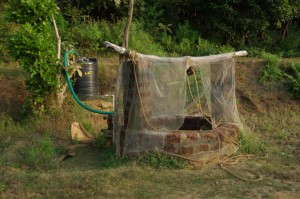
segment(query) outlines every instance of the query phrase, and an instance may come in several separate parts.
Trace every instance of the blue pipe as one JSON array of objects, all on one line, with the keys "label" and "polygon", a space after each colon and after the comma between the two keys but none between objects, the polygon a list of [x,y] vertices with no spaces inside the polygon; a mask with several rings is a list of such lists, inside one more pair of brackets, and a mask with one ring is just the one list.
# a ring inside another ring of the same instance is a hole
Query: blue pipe
[{"label": "blue pipe", "polygon": [[[67,71],[65,70],[65,72],[67,83],[70,89],[72,95],[78,104],[87,110],[95,113],[107,115],[113,115],[113,112],[109,112],[93,109],[94,108],[89,107],[82,102],[80,100],[77,96],[75,92],[74,91],[73,87],[71,83],[70,78]],[[74,50],[69,50],[65,52],[64,57],[64,63],[63,61],[64,69],[65,67],[66,69],[67,63],[68,54],[73,53],[77,56],[78,56],[78,53]]]}]

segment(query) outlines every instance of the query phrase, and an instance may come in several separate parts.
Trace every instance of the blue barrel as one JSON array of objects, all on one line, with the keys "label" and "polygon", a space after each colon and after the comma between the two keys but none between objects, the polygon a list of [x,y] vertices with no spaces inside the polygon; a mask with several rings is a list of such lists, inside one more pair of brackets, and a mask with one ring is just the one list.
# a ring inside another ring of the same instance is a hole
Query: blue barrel
[{"label": "blue barrel", "polygon": [[98,98],[99,94],[99,87],[98,70],[98,66],[97,59],[95,58],[82,58],[77,61],[77,63],[81,65],[81,67],[82,77],[81,77],[77,74],[75,78],[76,80],[74,86],[74,90],[80,100],[86,101],[90,100],[94,100]]}]

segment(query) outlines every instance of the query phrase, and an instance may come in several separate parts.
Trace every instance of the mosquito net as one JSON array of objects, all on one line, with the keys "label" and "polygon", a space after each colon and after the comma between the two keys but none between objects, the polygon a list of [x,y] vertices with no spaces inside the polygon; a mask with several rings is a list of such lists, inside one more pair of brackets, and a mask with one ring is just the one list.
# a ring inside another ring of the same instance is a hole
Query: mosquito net
[{"label": "mosquito net", "polygon": [[[160,150],[164,150],[165,140],[164,132],[175,131],[182,128],[184,121],[187,116],[196,116],[204,118],[210,123],[212,128],[215,128],[222,124],[234,124],[241,127],[236,106],[235,91],[235,65],[234,60],[231,56],[224,54],[224,55],[197,57],[182,57],[174,58],[160,57],[136,53],[133,58],[123,63],[119,70],[117,85],[116,108],[114,116],[114,141],[116,144],[118,153],[127,154],[127,153]],[[198,131],[205,131],[199,127]]]}]

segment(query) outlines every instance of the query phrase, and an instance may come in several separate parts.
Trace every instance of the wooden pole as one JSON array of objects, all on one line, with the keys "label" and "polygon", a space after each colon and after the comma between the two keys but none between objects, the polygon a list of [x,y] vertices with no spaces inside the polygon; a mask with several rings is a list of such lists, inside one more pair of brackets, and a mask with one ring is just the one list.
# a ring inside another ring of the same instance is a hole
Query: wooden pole
[{"label": "wooden pole", "polygon": [[60,59],[61,49],[61,38],[59,34],[55,19],[52,15],[52,20],[56,36],[57,42],[57,59]]},{"label": "wooden pole", "polygon": [[[66,83],[63,85],[61,85],[60,75],[57,75],[57,77],[59,84],[59,92],[57,94],[58,106],[61,107],[64,100],[66,96],[64,94],[65,92],[67,87],[67,83]],[[60,60],[61,52],[61,37],[58,30],[56,22],[54,16],[52,16],[52,20],[56,37],[57,41],[57,60]]]},{"label": "wooden pole", "polygon": [[128,47],[128,45],[129,31],[131,23],[133,14],[134,0],[130,0],[129,5],[128,16],[126,25],[124,29],[123,41],[122,46],[123,47],[127,49]]},{"label": "wooden pole", "polygon": [[[203,58],[208,57],[215,57],[215,58],[227,56],[232,57],[238,57],[247,56],[248,54],[248,52],[244,50],[243,51],[239,51],[226,53],[216,55],[202,56]],[[129,50],[126,49],[126,48],[118,46],[108,41],[106,41],[102,44],[106,47],[109,48],[111,48],[117,52],[122,55],[130,54]]]}]

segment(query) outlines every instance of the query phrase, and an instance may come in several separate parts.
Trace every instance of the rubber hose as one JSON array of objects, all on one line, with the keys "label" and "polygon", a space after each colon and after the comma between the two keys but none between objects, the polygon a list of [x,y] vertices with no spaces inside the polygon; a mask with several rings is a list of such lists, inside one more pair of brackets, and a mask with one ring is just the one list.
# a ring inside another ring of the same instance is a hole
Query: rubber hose
[{"label": "rubber hose", "polygon": [[[78,97],[74,91],[73,87],[72,85],[67,71],[65,70],[65,74],[67,83],[70,89],[71,93],[73,97],[80,106],[89,111],[100,114],[107,115],[113,115],[113,112],[108,112],[94,109],[90,107],[89,107],[82,102]],[[74,50],[69,50],[65,52],[64,57],[64,63],[63,61],[64,68],[66,68],[67,64],[67,62],[68,54],[73,53],[77,56],[78,56],[78,53]]]}]

